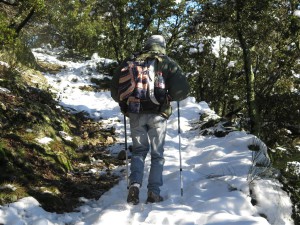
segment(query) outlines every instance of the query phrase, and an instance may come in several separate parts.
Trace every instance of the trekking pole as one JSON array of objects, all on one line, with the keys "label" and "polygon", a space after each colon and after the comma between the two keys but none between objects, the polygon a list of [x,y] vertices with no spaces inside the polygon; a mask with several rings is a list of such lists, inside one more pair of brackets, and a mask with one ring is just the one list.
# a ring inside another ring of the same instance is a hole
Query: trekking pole
[{"label": "trekking pole", "polygon": [[126,177],[127,189],[129,189],[129,175],[128,166],[129,168],[128,163],[128,154],[127,139],[127,134],[126,121],[126,117],[124,113],[124,122],[125,138],[125,147],[126,163]]},{"label": "trekking pole", "polygon": [[182,164],[181,149],[181,137],[180,122],[180,108],[179,101],[177,101],[178,118],[178,129],[179,145],[179,153],[180,169],[180,182],[181,196],[183,196],[183,186],[182,171]]}]

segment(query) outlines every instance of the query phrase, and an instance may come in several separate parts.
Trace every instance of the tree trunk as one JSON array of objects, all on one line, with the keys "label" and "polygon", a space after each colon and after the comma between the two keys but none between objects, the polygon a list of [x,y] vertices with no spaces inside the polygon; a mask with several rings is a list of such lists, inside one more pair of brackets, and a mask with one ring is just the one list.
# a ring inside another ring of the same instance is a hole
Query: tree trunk
[{"label": "tree trunk", "polygon": [[[242,15],[244,8],[244,4],[245,2],[241,0],[237,0],[236,3],[236,10],[237,14],[236,18],[237,26],[236,25],[237,36],[243,52],[244,69],[246,78],[246,89],[248,116],[250,120],[249,122],[250,128],[250,132],[255,135],[259,135],[260,120],[259,119],[260,117],[257,108],[255,98],[256,98],[255,93],[255,77],[254,73],[252,69],[252,59],[251,55],[250,46],[247,42],[247,39],[243,33],[243,29],[245,29],[243,25],[244,23]],[[248,18],[244,18],[244,20],[246,19]]]},{"label": "tree trunk", "polygon": [[259,135],[260,123],[260,119],[259,113],[257,109],[256,103],[255,88],[255,77],[254,73],[252,69],[252,63],[251,52],[241,31],[238,31],[238,36],[241,47],[243,51],[243,55],[244,67],[246,79],[246,90],[247,102],[248,114],[250,121],[250,132],[255,135]]},{"label": "tree trunk", "polygon": [[15,29],[17,34],[19,34],[23,27],[25,27],[25,26],[29,21],[31,19],[35,12],[35,8],[32,8],[29,13],[26,17]]}]

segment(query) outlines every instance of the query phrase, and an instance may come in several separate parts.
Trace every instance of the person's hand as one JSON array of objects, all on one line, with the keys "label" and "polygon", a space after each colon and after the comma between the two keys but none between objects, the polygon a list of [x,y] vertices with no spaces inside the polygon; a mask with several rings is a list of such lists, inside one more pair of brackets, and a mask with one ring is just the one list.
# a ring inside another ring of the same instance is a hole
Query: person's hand
[{"label": "person's hand", "polygon": [[119,102],[120,109],[123,115],[126,115],[124,116],[128,117],[128,109],[127,111],[128,107],[127,104],[124,102]]},{"label": "person's hand", "polygon": [[129,113],[124,111],[121,111],[123,115],[126,115],[124,116],[129,117]]}]

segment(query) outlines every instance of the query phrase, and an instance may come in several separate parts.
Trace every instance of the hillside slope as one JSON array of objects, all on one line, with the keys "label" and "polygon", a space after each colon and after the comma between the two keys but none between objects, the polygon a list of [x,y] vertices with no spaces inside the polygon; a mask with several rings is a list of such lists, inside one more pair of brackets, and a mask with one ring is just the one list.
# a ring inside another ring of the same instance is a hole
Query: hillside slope
[{"label": "hillside slope", "polygon": [[[101,125],[101,121],[94,121],[89,119],[84,112],[71,113],[59,105],[55,95],[50,92],[48,81],[40,71],[54,73],[64,68],[58,64],[40,63],[39,71],[20,66],[12,68],[6,62],[0,62],[0,69],[0,188],[0,205],[12,202],[29,195],[38,199],[44,208],[49,211],[60,212],[72,211],[80,205],[79,197],[98,198],[118,181],[118,176],[107,173],[106,177],[100,178],[88,173],[90,169],[95,167],[110,171],[111,167],[124,163],[107,154],[106,146],[114,141],[114,131]],[[91,158],[103,160],[96,165],[91,165]]]}]

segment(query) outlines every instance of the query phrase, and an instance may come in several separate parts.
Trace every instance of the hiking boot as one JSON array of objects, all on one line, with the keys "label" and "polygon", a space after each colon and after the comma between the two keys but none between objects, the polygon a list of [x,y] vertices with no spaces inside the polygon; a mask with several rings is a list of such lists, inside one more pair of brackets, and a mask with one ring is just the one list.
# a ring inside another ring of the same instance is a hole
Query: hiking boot
[{"label": "hiking boot", "polygon": [[154,203],[163,201],[163,197],[161,197],[161,196],[154,193],[150,191],[148,193],[148,199],[147,197],[146,203]]},{"label": "hiking boot", "polygon": [[117,158],[119,160],[125,160],[126,158],[126,151],[124,150],[122,150],[118,153]]},{"label": "hiking boot", "polygon": [[133,205],[137,205],[139,202],[139,188],[136,186],[130,186],[127,199],[127,202],[133,204]]}]

